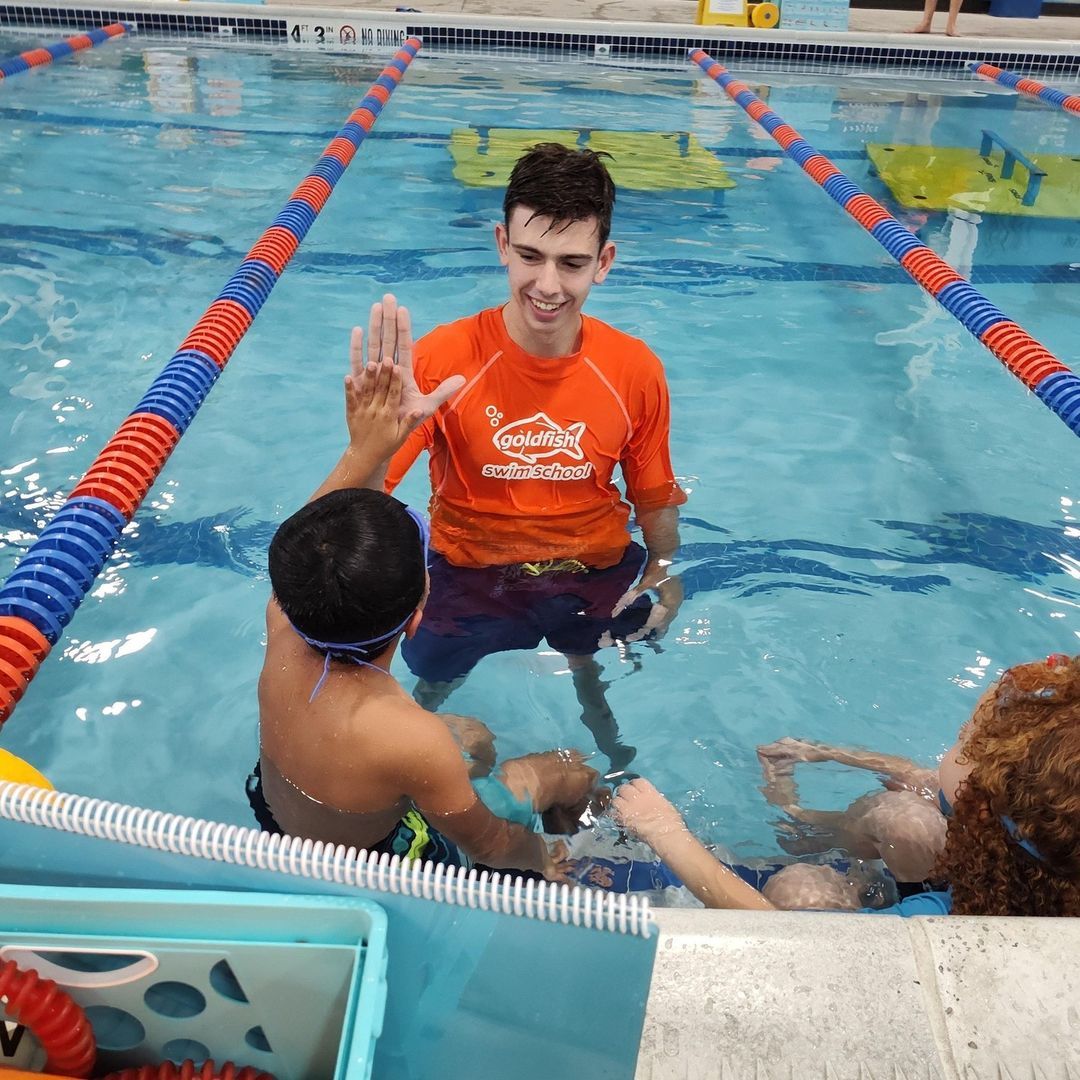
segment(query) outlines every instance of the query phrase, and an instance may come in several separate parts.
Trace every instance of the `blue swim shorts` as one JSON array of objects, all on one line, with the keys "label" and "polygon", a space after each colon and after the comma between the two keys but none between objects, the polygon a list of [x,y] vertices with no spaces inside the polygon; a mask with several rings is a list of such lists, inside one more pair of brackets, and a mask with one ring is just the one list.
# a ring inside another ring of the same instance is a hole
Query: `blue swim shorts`
[{"label": "blue swim shorts", "polygon": [[401,651],[412,673],[429,682],[448,682],[467,674],[485,656],[501,651],[533,650],[543,641],[565,655],[589,656],[598,651],[606,634],[613,640],[625,639],[644,625],[653,604],[644,594],[613,620],[610,613],[626,591],[637,581],[646,558],[645,549],[631,542],[618,565],[603,569],[531,571],[526,563],[482,568],[456,567],[434,551],[429,566],[431,590],[421,625],[415,636],[404,640]]}]

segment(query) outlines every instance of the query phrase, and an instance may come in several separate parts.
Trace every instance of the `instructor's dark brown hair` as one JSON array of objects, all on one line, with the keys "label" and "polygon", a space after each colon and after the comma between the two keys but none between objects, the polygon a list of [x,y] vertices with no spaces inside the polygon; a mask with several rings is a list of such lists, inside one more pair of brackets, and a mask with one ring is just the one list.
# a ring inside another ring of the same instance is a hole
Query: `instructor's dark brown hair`
[{"label": "instructor's dark brown hair", "polygon": [[572,149],[557,143],[538,143],[519,159],[511,172],[503,203],[507,229],[513,208],[521,205],[532,211],[532,217],[551,217],[556,226],[563,226],[595,216],[598,223],[598,247],[602,249],[609,237],[615,197],[614,185],[599,153],[586,149]]}]

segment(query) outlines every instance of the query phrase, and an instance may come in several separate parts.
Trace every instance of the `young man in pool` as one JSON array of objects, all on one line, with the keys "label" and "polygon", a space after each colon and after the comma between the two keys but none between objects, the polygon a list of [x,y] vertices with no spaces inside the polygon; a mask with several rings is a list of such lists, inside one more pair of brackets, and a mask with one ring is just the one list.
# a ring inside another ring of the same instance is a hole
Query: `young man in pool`
[{"label": "young man in pool", "polygon": [[[566,656],[586,724],[616,772],[625,769],[636,751],[621,743],[593,655],[604,645],[661,635],[675,617],[682,599],[681,584],[670,568],[678,546],[678,506],[687,498],[674,479],[669,452],[669,395],[661,363],[644,343],[581,313],[591,288],[608,277],[616,252],[609,235],[615,187],[597,154],[547,142],[525,153],[512,170],[504,201],[504,221],[494,229],[498,256],[508,275],[509,301],[433,331],[417,342],[414,369],[418,390],[429,391],[451,375],[464,375],[465,385],[443,409],[417,428],[391,462],[386,491],[393,491],[423,449],[430,454],[432,528],[431,601],[424,622],[403,647],[403,655],[419,681],[415,697],[429,708],[438,708],[481,658],[497,651],[535,648],[543,639]],[[631,503],[646,549],[629,539]],[[626,489],[625,502],[611,478],[619,466]],[[382,328],[384,347],[393,347],[393,328]],[[646,594],[652,588],[660,599],[654,606]]]},{"label": "young man in pool", "polygon": [[[422,516],[381,492],[387,461],[411,430],[460,387],[460,380],[448,380],[427,396],[401,395],[408,353],[364,368],[360,358],[361,334],[353,331],[353,373],[346,381],[346,410],[350,439],[343,457],[307,505],[282,524],[270,545],[269,566],[273,594],[267,609],[267,652],[259,683],[260,762],[247,791],[262,828],[379,852],[462,865],[469,860],[492,866],[539,872],[550,880],[564,881],[567,873],[559,843],[550,848],[539,832],[538,814],[551,810],[579,815],[598,775],[573,751],[553,751],[508,761],[493,775],[494,754],[490,733],[480,722],[435,715],[414,702],[388,670],[399,639],[415,634],[427,601],[427,522]],[[462,751],[474,760],[471,771]]]}]

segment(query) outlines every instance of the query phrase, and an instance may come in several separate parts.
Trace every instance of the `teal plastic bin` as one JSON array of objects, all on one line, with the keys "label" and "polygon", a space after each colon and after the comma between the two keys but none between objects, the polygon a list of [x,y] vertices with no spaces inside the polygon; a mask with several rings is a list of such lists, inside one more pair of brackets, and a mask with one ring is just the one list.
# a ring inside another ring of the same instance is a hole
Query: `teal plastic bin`
[{"label": "teal plastic bin", "polygon": [[[253,1066],[284,1080],[369,1080],[386,1004],[386,914],[376,903],[357,898],[273,894],[125,889],[62,889],[1,885],[0,890],[0,960],[11,960],[57,982],[86,1012],[98,1043],[98,1071],[193,1059]],[[32,1058],[34,1047],[9,1026],[0,1049],[0,1066],[41,1067]],[[3,1055],[15,1045],[10,1061]]]}]

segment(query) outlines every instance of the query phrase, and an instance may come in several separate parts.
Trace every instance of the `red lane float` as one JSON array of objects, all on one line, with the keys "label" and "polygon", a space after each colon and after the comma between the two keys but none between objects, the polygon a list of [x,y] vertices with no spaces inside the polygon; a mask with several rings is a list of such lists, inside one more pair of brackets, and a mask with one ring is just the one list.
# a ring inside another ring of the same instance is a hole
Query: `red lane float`
[{"label": "red lane float", "polygon": [[976,74],[1022,93],[1039,99],[1050,105],[1075,114],[1080,114],[1080,95],[1070,94],[1034,80],[1023,77],[1008,71],[986,63],[972,62],[967,67]]}]

